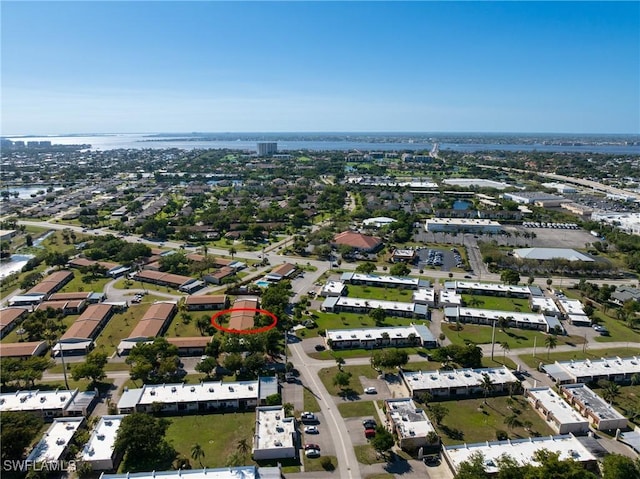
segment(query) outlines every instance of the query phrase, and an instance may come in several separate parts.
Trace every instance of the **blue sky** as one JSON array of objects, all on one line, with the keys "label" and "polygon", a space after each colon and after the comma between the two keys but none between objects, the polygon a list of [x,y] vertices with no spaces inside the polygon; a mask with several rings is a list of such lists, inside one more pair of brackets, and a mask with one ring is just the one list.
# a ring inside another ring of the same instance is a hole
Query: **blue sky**
[{"label": "blue sky", "polygon": [[267,131],[430,131],[640,133],[640,2],[588,2],[444,2],[59,2],[1,1],[1,51],[2,135],[108,132]]}]

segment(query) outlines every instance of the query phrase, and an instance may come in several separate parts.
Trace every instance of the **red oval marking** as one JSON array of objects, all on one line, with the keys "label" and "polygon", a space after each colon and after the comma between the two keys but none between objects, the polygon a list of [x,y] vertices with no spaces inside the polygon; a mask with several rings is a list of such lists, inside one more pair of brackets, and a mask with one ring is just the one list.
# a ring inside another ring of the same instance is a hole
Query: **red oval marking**
[{"label": "red oval marking", "polygon": [[[217,312],[212,316],[211,321],[212,326],[217,329],[225,332],[243,335],[256,334],[266,332],[274,328],[277,324],[277,317],[269,311],[255,308],[231,308]],[[227,328],[219,324],[216,320],[222,315],[231,313],[237,311],[250,311],[268,316],[274,320],[269,325],[257,328],[242,330]]]}]

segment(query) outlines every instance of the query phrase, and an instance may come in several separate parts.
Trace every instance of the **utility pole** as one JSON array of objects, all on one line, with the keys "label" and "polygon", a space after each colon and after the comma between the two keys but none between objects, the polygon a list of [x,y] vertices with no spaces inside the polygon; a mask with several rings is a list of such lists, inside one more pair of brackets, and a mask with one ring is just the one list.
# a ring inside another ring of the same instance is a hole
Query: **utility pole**
[{"label": "utility pole", "polygon": [[62,343],[58,341],[58,345],[61,357],[62,365],[63,369],[63,373],[65,384],[67,390],[71,390],[68,383],[66,367],[64,359],[63,348]]},{"label": "utility pole", "polygon": [[494,358],[495,339],[495,329],[497,320],[494,320],[493,322],[492,333],[492,337],[491,356],[492,361]]},{"label": "utility pole", "polygon": [[536,355],[536,348],[537,340],[537,336],[534,336],[534,342],[533,351],[533,355],[531,356],[535,357]]}]

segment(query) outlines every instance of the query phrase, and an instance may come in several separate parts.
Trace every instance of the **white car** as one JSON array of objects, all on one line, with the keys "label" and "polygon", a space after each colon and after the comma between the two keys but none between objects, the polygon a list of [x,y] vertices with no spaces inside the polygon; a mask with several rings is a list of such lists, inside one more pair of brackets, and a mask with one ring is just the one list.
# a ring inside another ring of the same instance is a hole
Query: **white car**
[{"label": "white car", "polygon": [[309,449],[305,451],[306,458],[307,457],[309,458],[320,457],[320,451],[315,449]]},{"label": "white car", "polygon": [[367,394],[377,394],[377,391],[375,387],[368,387],[364,389],[364,392]]},{"label": "white car", "polygon": [[319,432],[318,428],[315,426],[307,426],[304,428],[304,432],[308,434],[318,434]]}]

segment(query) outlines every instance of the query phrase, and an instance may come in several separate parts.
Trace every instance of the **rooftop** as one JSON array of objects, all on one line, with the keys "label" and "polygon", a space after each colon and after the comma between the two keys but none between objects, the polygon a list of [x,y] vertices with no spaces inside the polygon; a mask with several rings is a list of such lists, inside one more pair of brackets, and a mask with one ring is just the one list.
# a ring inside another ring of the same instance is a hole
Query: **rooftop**
[{"label": "rooftop", "polygon": [[101,417],[90,437],[82,452],[82,461],[94,461],[107,460],[112,458],[114,445],[117,433],[124,415],[107,415]]},{"label": "rooftop", "polygon": [[435,338],[426,326],[414,325],[409,326],[365,328],[352,329],[330,330],[326,330],[326,338],[335,341],[343,341],[347,340],[358,341],[373,341],[382,339],[384,333],[388,334],[390,339],[399,338],[407,338],[412,334],[420,338],[424,341],[435,341]]},{"label": "rooftop", "polygon": [[564,389],[589,410],[598,418],[601,420],[614,419],[622,419],[625,417],[617,411],[602,398],[587,386],[584,384],[563,385],[563,389]]},{"label": "rooftop", "polygon": [[188,469],[134,473],[116,474],[102,474],[99,479],[206,479],[281,479],[281,473],[279,467],[269,467],[241,466],[239,467],[231,467],[206,469]]},{"label": "rooftop", "polygon": [[571,261],[576,261],[593,262],[593,259],[573,249],[565,248],[522,248],[513,250],[514,256],[522,259],[549,260],[556,258],[565,259]]},{"label": "rooftop", "polygon": [[527,391],[528,395],[538,401],[545,409],[551,413],[560,424],[572,424],[581,423],[585,425],[585,429],[588,428],[588,421],[583,417],[574,409],[561,398],[553,389],[546,387],[534,388]]},{"label": "rooftop", "polygon": [[15,411],[35,411],[57,409],[64,410],[71,402],[74,396],[78,393],[78,389],[66,390],[44,391],[37,390],[21,391],[0,394],[0,412]]},{"label": "rooftop", "polygon": [[461,369],[447,370],[423,371],[402,371],[401,373],[404,377],[411,390],[447,389],[458,387],[470,387],[479,386],[483,378],[483,374],[488,374],[495,385],[501,384],[514,383],[518,380],[507,367],[500,368]]},{"label": "rooftop", "polygon": [[399,398],[397,399],[389,399],[385,400],[389,413],[399,435],[403,438],[409,438],[419,436],[425,436],[430,432],[435,432],[434,428],[423,409],[417,407],[411,398]]},{"label": "rooftop", "polygon": [[53,423],[45,433],[42,438],[29,454],[26,460],[37,462],[51,462],[59,460],[65,451],[67,446],[78,429],[84,420],[83,416],[78,418],[74,418],[54,419]]},{"label": "rooftop", "polygon": [[260,449],[291,448],[295,447],[295,419],[292,417],[285,417],[284,408],[281,406],[256,407],[256,425],[254,437],[254,449]]},{"label": "rooftop", "polygon": [[551,365],[545,365],[544,369],[549,374],[555,378],[560,380],[571,379],[576,380],[580,378],[599,376],[621,375],[623,374],[628,375],[636,373],[640,373],[640,357],[634,357],[622,358],[618,357],[616,358],[602,358],[599,360],[592,360],[588,359],[582,360],[557,361]]}]

